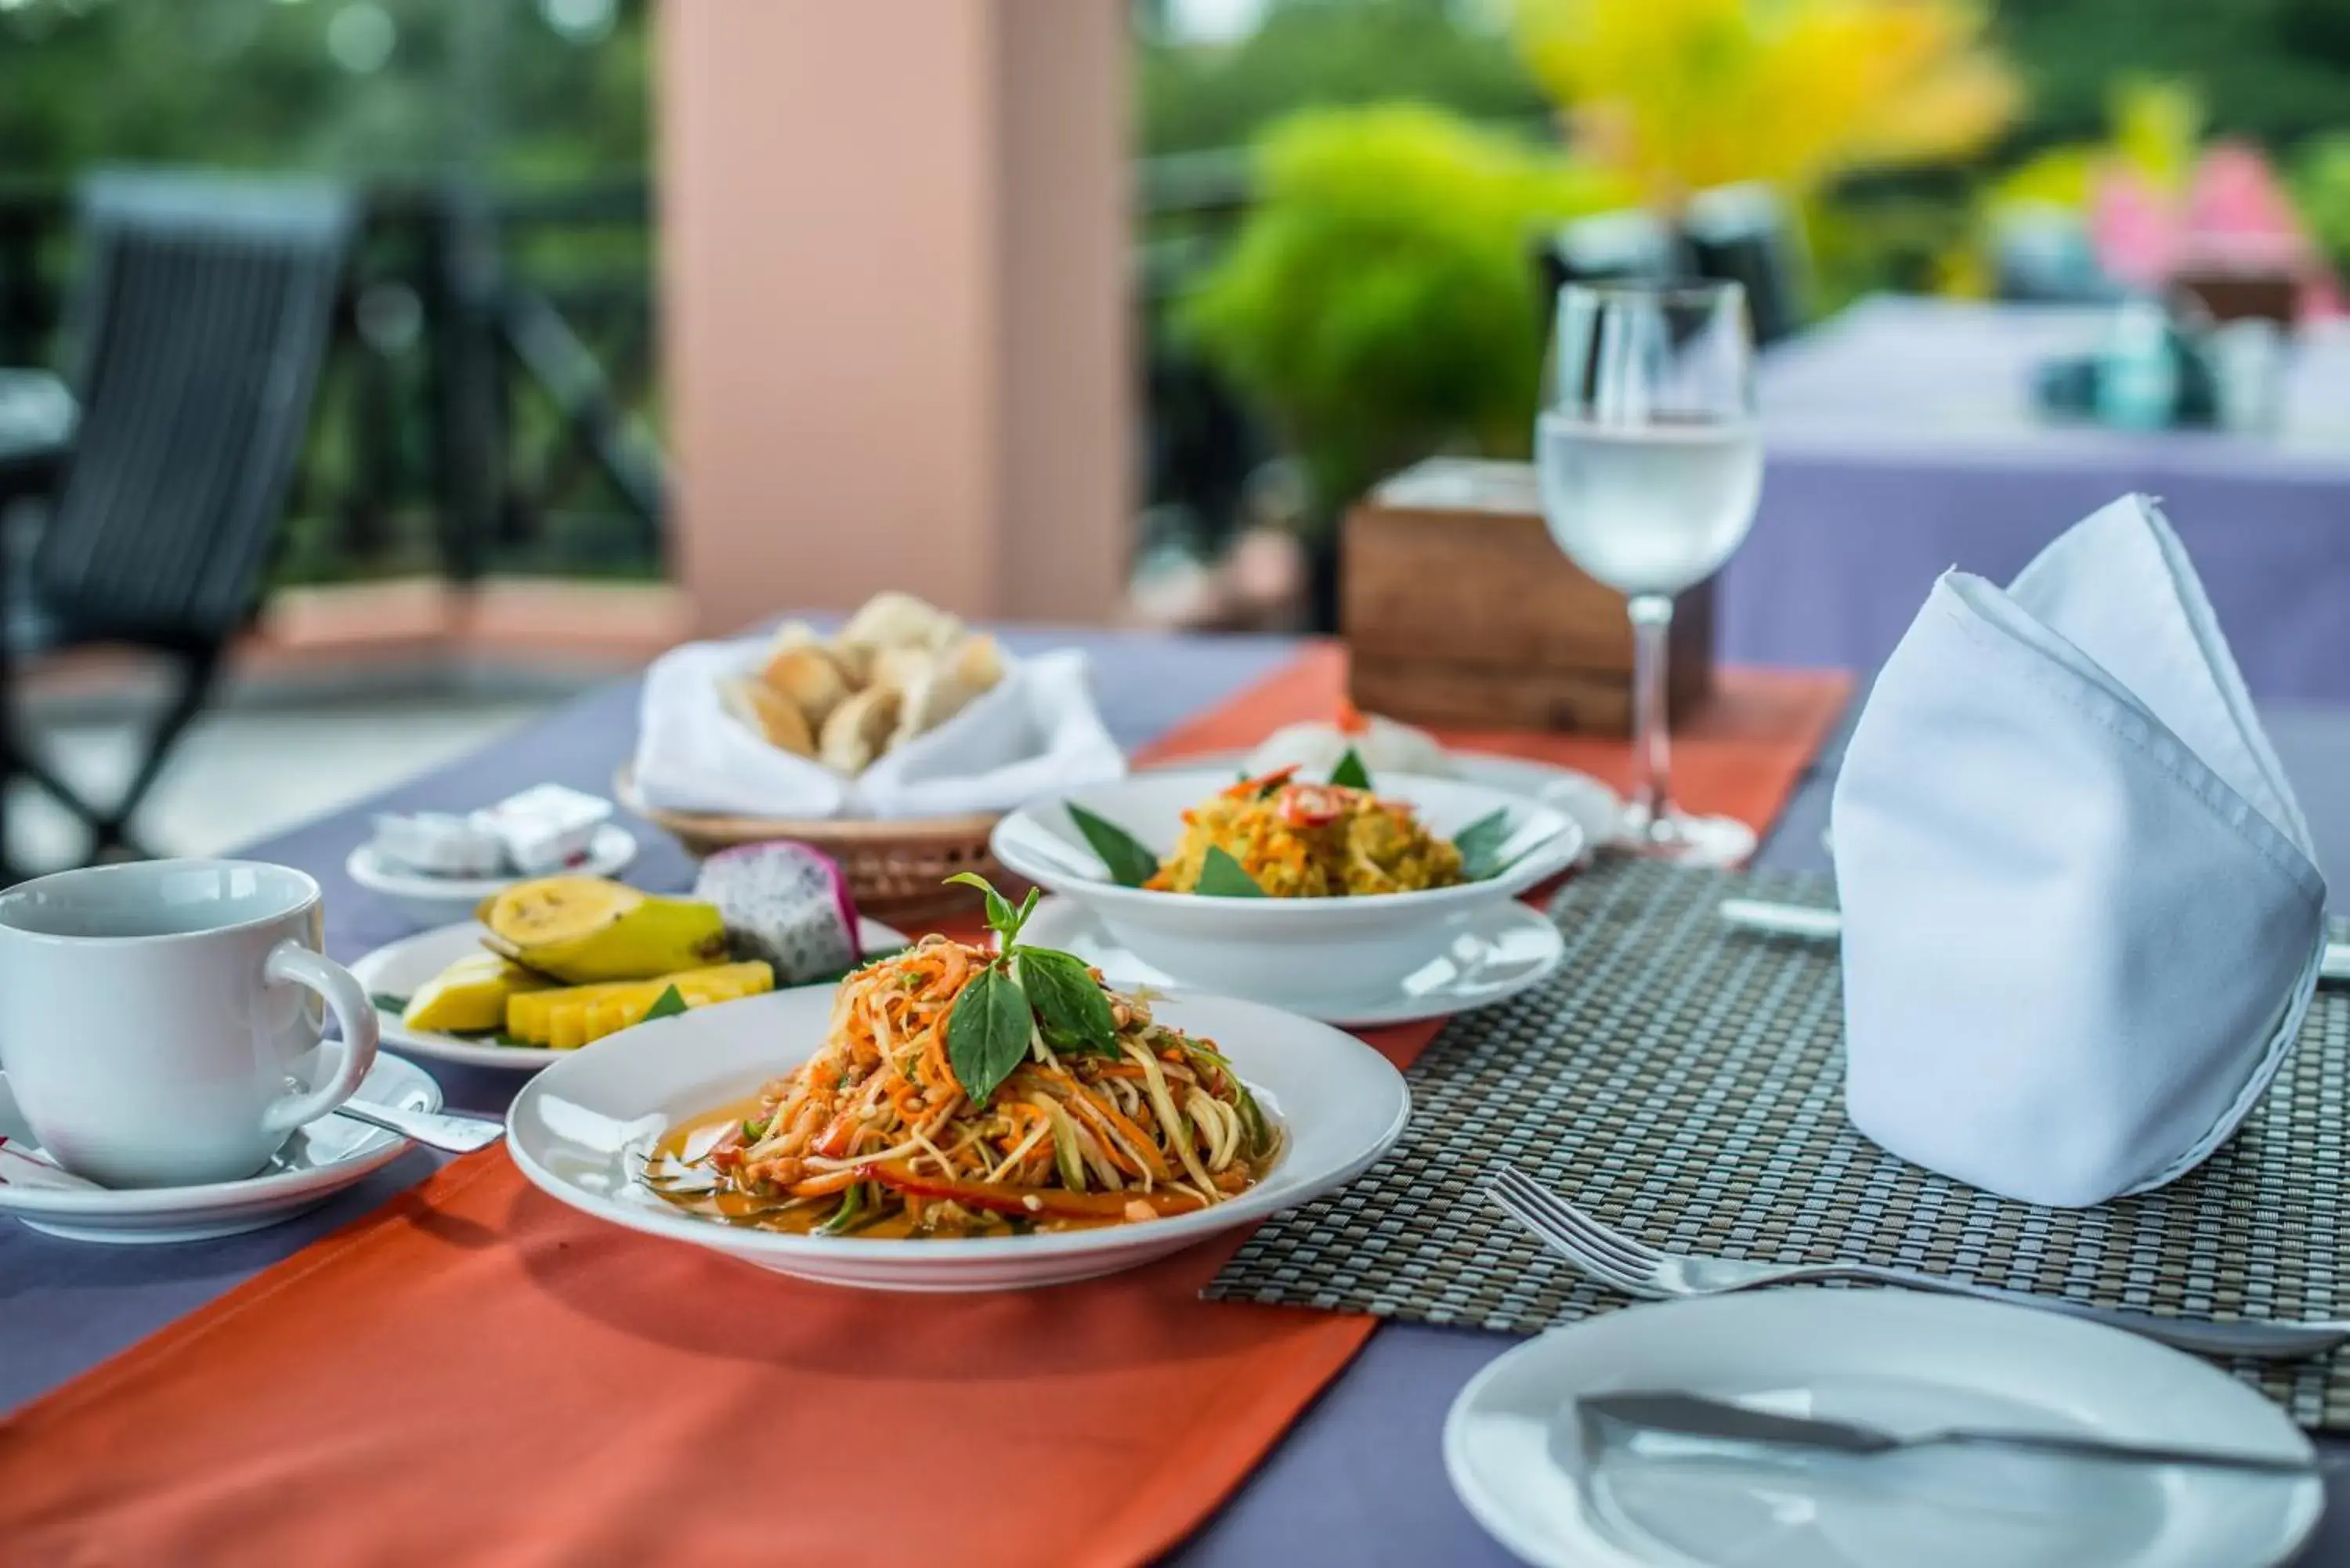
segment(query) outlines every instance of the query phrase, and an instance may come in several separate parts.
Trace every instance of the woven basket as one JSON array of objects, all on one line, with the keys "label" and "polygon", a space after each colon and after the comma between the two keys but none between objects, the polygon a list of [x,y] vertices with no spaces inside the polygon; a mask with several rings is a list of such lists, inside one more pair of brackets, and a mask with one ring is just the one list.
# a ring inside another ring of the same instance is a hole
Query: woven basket
[{"label": "woven basket", "polygon": [[989,836],[1000,815],[988,813],[921,819],[785,819],[669,811],[646,805],[637,788],[631,767],[624,763],[615,779],[616,794],[624,807],[671,834],[696,859],[737,846],[787,839],[806,844],[833,857],[840,865],[859,913],[892,924],[977,906],[979,894],[964,886],[945,886],[945,879],[958,872],[975,871],[1003,888],[1010,882],[989,849]]}]

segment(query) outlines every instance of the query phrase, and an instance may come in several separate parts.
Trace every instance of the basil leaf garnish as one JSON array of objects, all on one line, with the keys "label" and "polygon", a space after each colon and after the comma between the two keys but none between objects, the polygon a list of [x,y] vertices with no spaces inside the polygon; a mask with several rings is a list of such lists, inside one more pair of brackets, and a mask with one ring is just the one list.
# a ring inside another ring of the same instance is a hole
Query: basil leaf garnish
[{"label": "basil leaf garnish", "polygon": [[1220,846],[1211,846],[1206,851],[1194,891],[1200,895],[1216,897],[1263,898],[1264,891],[1234,857]]},{"label": "basil leaf garnish", "polygon": [[673,984],[665,989],[644,1015],[644,1022],[659,1020],[682,1013],[689,1010],[689,1005],[677,987]]},{"label": "basil leaf garnish", "polygon": [[1116,1027],[1107,999],[1082,960],[1063,951],[1023,947],[1014,954],[1016,977],[1049,1044],[1059,1050],[1087,1050],[1116,1056]]},{"label": "basil leaf garnish", "polygon": [[984,877],[973,872],[961,872],[944,879],[947,885],[962,884],[979,889],[983,894],[986,923],[993,929],[1009,937],[1009,932],[1016,928],[1017,918],[1010,905]]},{"label": "basil leaf garnish", "polygon": [[1367,790],[1372,788],[1372,782],[1367,767],[1357,750],[1350,746],[1344,753],[1330,775],[1329,783],[1336,786]]},{"label": "basil leaf garnish", "polygon": [[1091,848],[1103,862],[1116,884],[1127,887],[1140,887],[1159,869],[1158,856],[1127,831],[1072,801],[1066,804],[1067,813]]},{"label": "basil leaf garnish", "polygon": [[1463,877],[1471,881],[1487,879],[1503,867],[1498,854],[1510,834],[1509,807],[1501,807],[1468,825],[1454,836],[1453,843],[1461,855]]},{"label": "basil leaf garnish", "polygon": [[948,1021],[948,1053],[954,1075],[973,1106],[984,1107],[995,1090],[1026,1055],[1033,1028],[1028,1001],[1011,975],[990,966],[967,983],[956,1001]]}]

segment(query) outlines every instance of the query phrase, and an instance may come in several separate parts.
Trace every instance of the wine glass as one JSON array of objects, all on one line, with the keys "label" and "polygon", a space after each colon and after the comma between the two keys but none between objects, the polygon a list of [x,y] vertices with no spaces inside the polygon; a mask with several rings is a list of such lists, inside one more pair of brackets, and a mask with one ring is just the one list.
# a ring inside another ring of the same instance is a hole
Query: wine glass
[{"label": "wine glass", "polygon": [[1634,784],[1620,846],[1648,856],[1697,865],[1728,865],[1742,860],[1755,845],[1752,831],[1731,818],[1688,816],[1670,804],[1666,659],[1674,597],[1721,568],[1748,533],[1759,496],[1762,462],[1753,405],[1752,338],[1743,291],[1732,282],[1568,284],[1560,291],[1548,394],[1538,414],[1534,442],[1543,510],[1554,540],[1588,576],[1627,595],[1634,636]]}]

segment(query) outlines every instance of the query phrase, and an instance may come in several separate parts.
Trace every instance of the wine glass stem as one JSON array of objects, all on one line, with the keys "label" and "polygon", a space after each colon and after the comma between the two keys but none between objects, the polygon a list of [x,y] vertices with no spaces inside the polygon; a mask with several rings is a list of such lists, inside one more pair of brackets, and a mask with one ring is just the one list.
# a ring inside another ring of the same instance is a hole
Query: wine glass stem
[{"label": "wine glass stem", "polygon": [[1634,634],[1633,804],[1648,835],[1660,838],[1669,831],[1669,745],[1668,700],[1668,652],[1673,602],[1668,595],[1633,595],[1627,603]]}]

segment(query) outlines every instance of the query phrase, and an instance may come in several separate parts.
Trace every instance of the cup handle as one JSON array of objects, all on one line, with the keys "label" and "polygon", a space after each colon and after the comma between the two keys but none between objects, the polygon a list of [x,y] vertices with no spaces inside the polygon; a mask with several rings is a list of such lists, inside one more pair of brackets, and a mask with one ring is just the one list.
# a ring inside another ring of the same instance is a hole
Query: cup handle
[{"label": "cup handle", "polygon": [[262,1123],[270,1132],[286,1132],[328,1114],[354,1094],[375,1062],[379,1038],[379,1022],[373,1003],[348,971],[291,938],[272,950],[264,968],[265,980],[273,983],[296,983],[319,994],[335,1014],[341,1029],[341,1040],[321,1043],[335,1054],[334,1068],[324,1083],[307,1092],[287,1094],[270,1104]]}]

